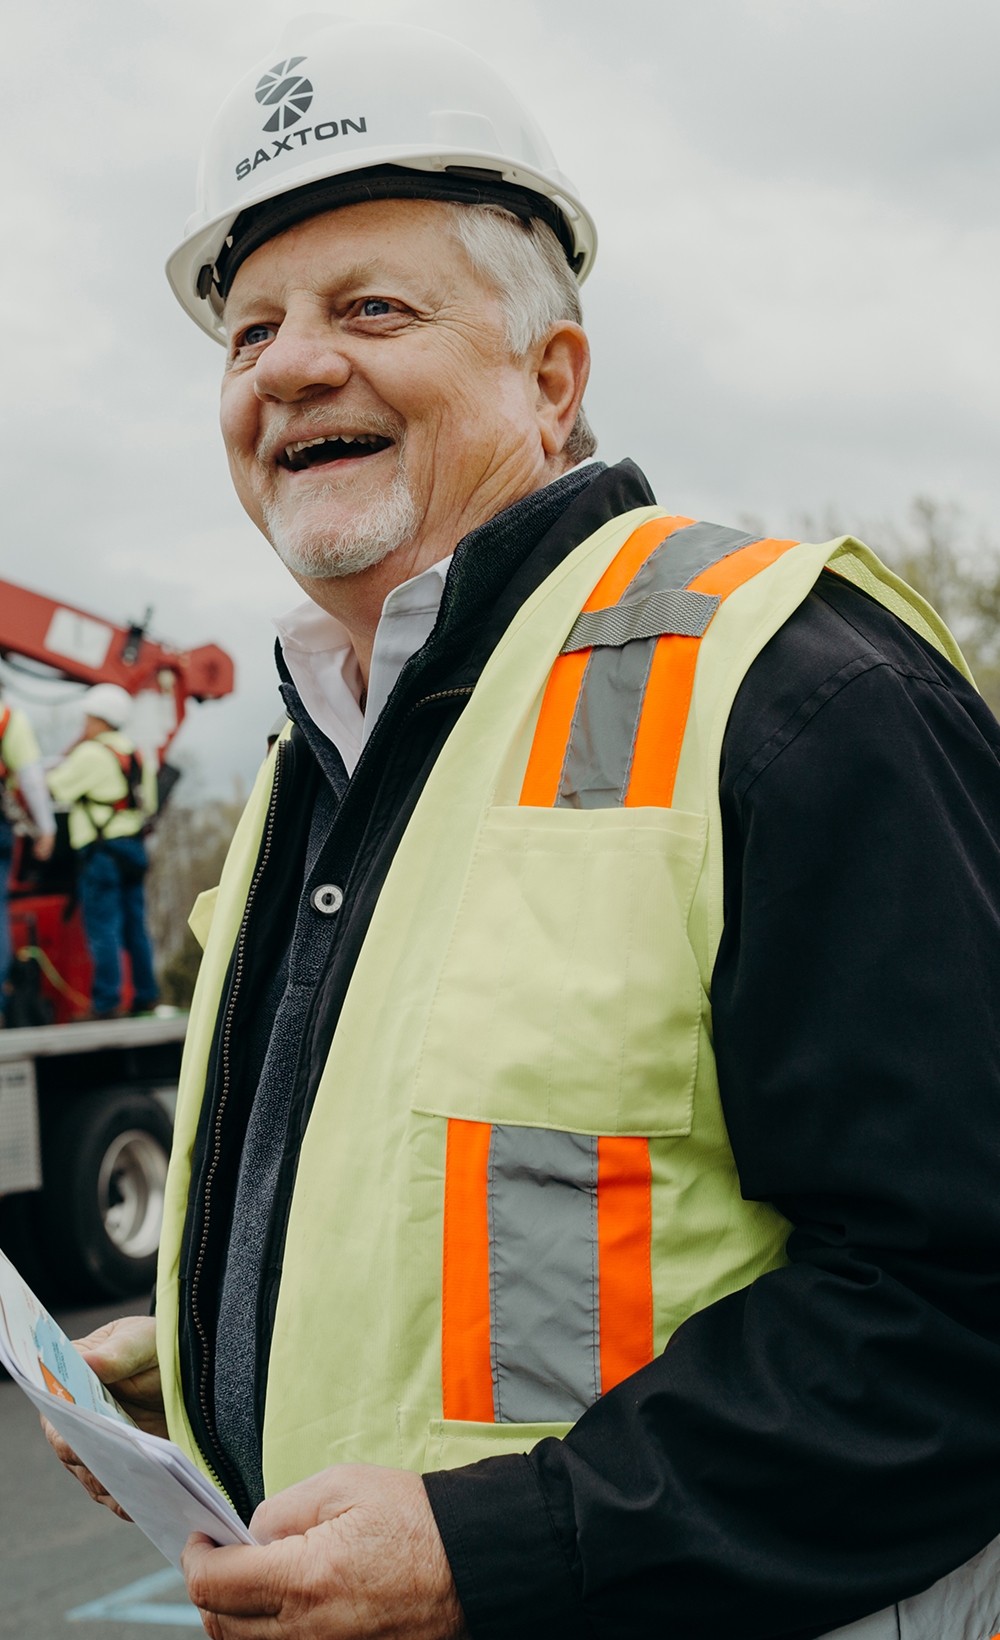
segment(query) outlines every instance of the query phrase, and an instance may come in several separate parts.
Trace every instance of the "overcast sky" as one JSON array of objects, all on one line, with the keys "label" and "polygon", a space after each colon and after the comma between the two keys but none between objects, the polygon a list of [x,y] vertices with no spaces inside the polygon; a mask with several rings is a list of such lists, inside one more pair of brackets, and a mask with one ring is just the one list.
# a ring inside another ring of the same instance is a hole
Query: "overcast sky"
[{"label": "overcast sky", "polygon": [[[587,405],[605,460],[632,454],[670,510],[730,523],[750,514],[777,530],[832,506],[847,520],[902,516],[915,492],[963,503],[975,524],[1000,537],[1000,329],[997,282],[1000,242],[1000,5],[991,0],[390,0],[321,5],[307,9],[435,27],[482,52],[530,104],[597,221],[602,246],[583,297],[596,360]],[[155,633],[185,647],[215,639],[237,658],[237,696],[195,711],[180,740],[209,790],[251,777],[276,707],[270,619],[301,597],[232,496],[215,418],[221,350],[184,317],[161,272],[191,209],[200,140],[224,95],[273,45],[302,0],[6,0],[3,147],[5,254],[2,260],[5,371],[0,574],[120,621],[153,604]]]}]

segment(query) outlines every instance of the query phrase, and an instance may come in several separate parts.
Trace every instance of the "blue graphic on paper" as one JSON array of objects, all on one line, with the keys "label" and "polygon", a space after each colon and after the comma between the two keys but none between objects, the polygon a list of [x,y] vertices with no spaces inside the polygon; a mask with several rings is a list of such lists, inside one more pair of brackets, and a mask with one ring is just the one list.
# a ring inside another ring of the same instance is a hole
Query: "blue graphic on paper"
[{"label": "blue graphic on paper", "polygon": [[[47,1314],[42,1314],[36,1323],[33,1336],[40,1363],[75,1403],[112,1417],[120,1417],[117,1408],[110,1403],[99,1381],[60,1328]],[[49,1383],[50,1391],[57,1393]]]}]

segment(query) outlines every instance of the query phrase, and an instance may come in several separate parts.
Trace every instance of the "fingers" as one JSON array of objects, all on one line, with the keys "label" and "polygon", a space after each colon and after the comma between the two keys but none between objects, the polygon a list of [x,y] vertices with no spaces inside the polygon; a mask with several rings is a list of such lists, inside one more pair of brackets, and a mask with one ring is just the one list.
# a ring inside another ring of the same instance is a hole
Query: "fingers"
[{"label": "fingers", "polygon": [[103,1383],[114,1384],[152,1370],[157,1366],[155,1318],[146,1316],[129,1316],[109,1323],[81,1339],[74,1341],[74,1345]]},{"label": "fingers", "polygon": [[322,1521],[335,1518],[357,1502],[357,1488],[351,1484],[351,1478],[361,1466],[341,1465],[323,1471],[274,1495],[259,1505],[250,1522],[250,1529],[257,1542],[264,1545],[289,1536],[302,1534]]},{"label": "fingers", "polygon": [[[469,1640],[449,1565],[421,1478],[411,1473],[368,1466],[336,1466],[277,1496],[254,1517],[255,1531],[261,1522],[287,1534],[261,1547],[214,1548],[202,1534],[189,1539],[182,1559],[190,1597],[203,1615],[203,1625],[213,1640],[284,1640],[357,1635],[409,1636],[411,1640]],[[311,1516],[320,1518],[300,1534],[287,1533],[288,1521]]]},{"label": "fingers", "polygon": [[123,1520],[131,1523],[131,1519],[106,1490],[102,1484],[80,1460],[67,1443],[42,1414],[41,1423],[46,1437],[63,1466],[84,1488],[92,1500],[107,1508]]},{"label": "fingers", "polygon": [[130,1316],[111,1322],[75,1343],[76,1348],[101,1381],[110,1389],[121,1406],[144,1431],[161,1436],[168,1434],[164,1412],[162,1388],[156,1351],[155,1319],[144,1316]]},{"label": "fingers", "polygon": [[[181,1557],[190,1600],[201,1610],[206,1630],[216,1640],[225,1640],[245,1634],[264,1640],[281,1635],[281,1626],[276,1620],[282,1608],[287,1577],[283,1551],[278,1547],[217,1547],[203,1534],[192,1534]],[[207,1613],[217,1627],[208,1627]]]},{"label": "fingers", "polygon": [[68,1466],[79,1464],[79,1460],[65,1441],[44,1416],[40,1414],[40,1421],[47,1440],[62,1463]]}]

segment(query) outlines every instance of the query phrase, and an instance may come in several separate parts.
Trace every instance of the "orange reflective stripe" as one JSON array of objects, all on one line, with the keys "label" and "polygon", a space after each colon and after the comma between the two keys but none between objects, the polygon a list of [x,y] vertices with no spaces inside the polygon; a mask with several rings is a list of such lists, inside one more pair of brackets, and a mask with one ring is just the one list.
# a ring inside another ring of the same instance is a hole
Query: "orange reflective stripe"
[{"label": "orange reflective stripe", "polygon": [[[591,651],[584,650],[557,657],[549,678],[542,704],[519,800],[522,806],[555,807],[564,760],[581,687]],[[664,539],[693,522],[688,518],[675,516],[655,519],[633,532],[602,576],[583,606],[587,612],[612,606],[619,601],[646,560]]]},{"label": "orange reflective stripe", "polygon": [[641,567],[656,548],[671,535],[691,524],[694,520],[679,516],[657,518],[640,527],[629,537],[599,581],[583,607],[583,613],[613,606],[622,598]]},{"label": "orange reflective stripe", "polygon": [[[636,736],[625,806],[655,806],[670,807],[690,706],[701,639],[670,635],[659,639],[654,652]],[[755,542],[718,561],[692,580],[689,589],[724,598],[797,543],[770,539]]]},{"label": "orange reflective stripe", "polygon": [[712,565],[691,581],[689,589],[724,598],[799,543],[793,540],[764,539],[754,542]]},{"label": "orange reflective stripe", "polygon": [[598,1229],[601,1393],[605,1393],[653,1359],[653,1298],[651,1260],[651,1172],[648,1142],[645,1138],[601,1137],[598,1141],[597,1215]]},{"label": "orange reflective stripe", "polygon": [[624,801],[625,806],[670,807],[689,711],[701,639],[681,636],[667,636],[659,639],[654,650],[636,736],[627,790]]},{"label": "orange reflective stripe", "polygon": [[554,665],[546,687],[523,782],[519,801],[522,806],[555,807],[569,737],[584,675],[591,651],[583,650],[572,654],[559,656]]},{"label": "orange reflective stripe", "polygon": [[[442,1323],[443,1410],[445,1419],[491,1423],[495,1421],[491,1311],[489,1172],[492,1130],[490,1124],[451,1119],[448,1128],[445,1188]],[[641,1137],[600,1136],[597,1141],[597,1234],[600,1379],[603,1394],[652,1361],[654,1345],[651,1253],[652,1189],[649,1140]],[[628,806],[670,807],[692,698],[701,639],[673,634],[657,639],[643,693],[624,802]],[[521,806],[553,807],[557,803],[582,688],[586,690],[591,649],[558,656],[546,686],[521,791]],[[644,564],[666,538],[693,523],[689,518],[656,518],[632,532],[583,605],[586,612],[613,607],[621,601]],[[689,581],[690,590],[724,598],[795,545],[792,541],[764,540],[729,552]],[[718,531],[720,552],[739,537],[734,532]]]},{"label": "orange reflective stripe", "polygon": [[442,1303],[442,1393],[444,1418],[493,1423],[494,1412],[490,1327],[490,1294],[487,1180],[491,1124],[451,1119],[448,1124],[444,1204]]}]

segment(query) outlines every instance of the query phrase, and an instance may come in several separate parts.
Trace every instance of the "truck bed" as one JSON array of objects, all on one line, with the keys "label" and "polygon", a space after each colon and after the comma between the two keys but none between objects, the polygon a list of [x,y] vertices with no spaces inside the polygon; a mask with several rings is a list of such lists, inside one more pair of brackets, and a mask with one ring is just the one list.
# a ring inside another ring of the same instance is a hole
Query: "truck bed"
[{"label": "truck bed", "polygon": [[127,1018],[0,1030],[0,1064],[27,1059],[73,1055],[104,1050],[152,1046],[185,1040],[189,1015],[182,1013],[170,1018]]}]

